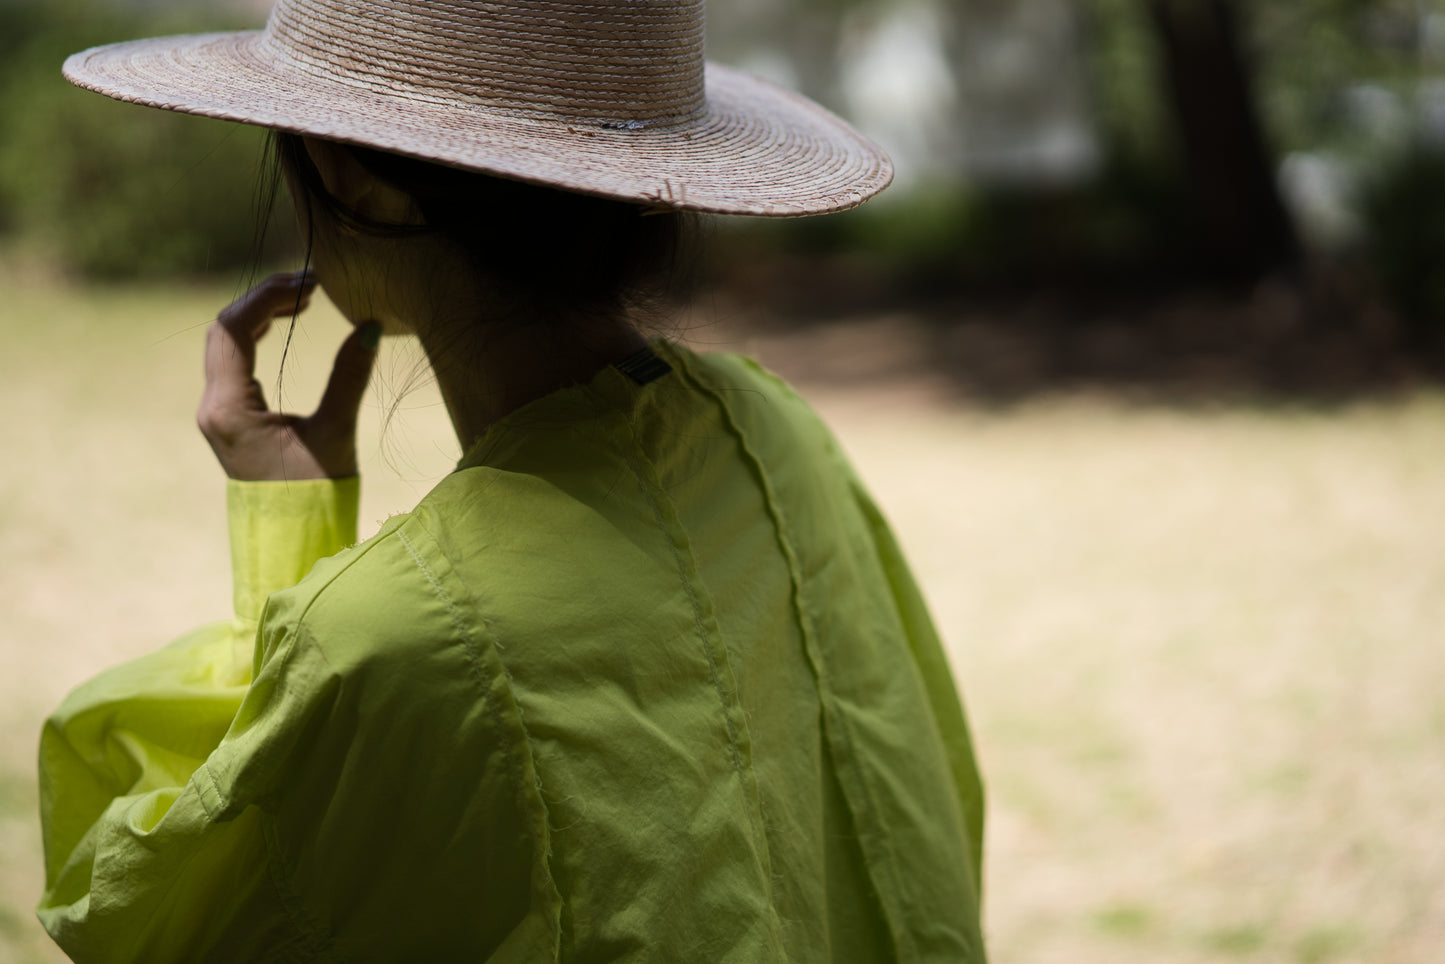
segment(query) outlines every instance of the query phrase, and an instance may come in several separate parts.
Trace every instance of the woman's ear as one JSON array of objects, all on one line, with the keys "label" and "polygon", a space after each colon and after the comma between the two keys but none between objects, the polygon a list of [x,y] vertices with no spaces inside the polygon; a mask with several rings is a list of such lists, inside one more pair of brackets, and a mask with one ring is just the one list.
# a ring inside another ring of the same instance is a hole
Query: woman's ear
[{"label": "woman's ear", "polygon": [[318,172],[327,191],[347,208],[366,220],[382,224],[419,224],[421,218],[410,196],[374,176],[362,166],[350,150],[333,141],[304,136],[302,140],[307,153]]},{"label": "woman's ear", "polygon": [[368,181],[374,180],[349,151],[337,143],[304,135],[302,141],[308,156],[318,172],[328,193],[344,205],[355,210],[358,202],[370,188]]}]

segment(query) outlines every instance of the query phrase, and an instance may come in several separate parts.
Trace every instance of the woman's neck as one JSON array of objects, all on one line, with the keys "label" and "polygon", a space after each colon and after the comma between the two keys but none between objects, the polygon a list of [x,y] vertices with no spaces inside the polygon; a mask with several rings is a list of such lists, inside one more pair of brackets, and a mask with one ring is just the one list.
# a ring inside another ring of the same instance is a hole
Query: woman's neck
[{"label": "woman's neck", "polygon": [[583,332],[544,323],[533,325],[488,323],[482,320],[467,328],[449,330],[442,338],[424,328],[417,332],[437,379],[440,391],[463,453],[472,447],[496,421],[518,408],[567,386],[586,383],[601,369],[645,347],[644,337],[628,322],[602,323]]},{"label": "woman's neck", "polygon": [[567,323],[544,317],[518,319],[515,312],[497,310],[494,306],[503,303],[461,255],[440,239],[397,240],[353,240],[348,249],[350,272],[343,272],[349,317],[376,319],[389,331],[416,334],[436,376],[443,400],[464,453],[500,418],[530,402],[565,387],[589,381],[599,370],[641,349],[647,343],[627,317],[602,317]]}]

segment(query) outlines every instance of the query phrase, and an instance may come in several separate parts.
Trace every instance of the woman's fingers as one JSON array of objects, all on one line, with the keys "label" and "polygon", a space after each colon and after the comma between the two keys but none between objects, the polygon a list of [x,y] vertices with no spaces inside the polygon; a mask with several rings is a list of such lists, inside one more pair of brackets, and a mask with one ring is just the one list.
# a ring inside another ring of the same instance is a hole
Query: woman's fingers
[{"label": "woman's fingers", "polygon": [[316,428],[329,434],[339,434],[348,437],[354,436],[359,408],[364,397],[374,363],[381,333],[381,326],[375,322],[367,322],[352,332],[338,351],[331,375],[319,405],[310,421]]},{"label": "woman's fingers", "polygon": [[358,414],[375,360],[381,329],[376,322],[368,322],[351,333],[338,351],[326,389],[315,413],[297,425],[297,434],[301,443],[328,477],[337,478],[357,474],[356,435]]},{"label": "woman's fingers", "polygon": [[254,378],[257,339],[267,331],[275,318],[287,315],[305,307],[316,284],[306,273],[297,272],[272,275],[222,310],[208,330],[205,351],[205,386],[197,413],[197,424],[229,476],[240,479],[297,478],[317,477],[322,470],[305,452],[289,452],[299,442],[291,426],[296,420],[270,413],[259,382]]},{"label": "woman's fingers", "polygon": [[217,321],[239,336],[249,333],[253,341],[261,336],[274,318],[294,313],[308,302],[316,284],[314,275],[307,271],[299,271],[274,274],[253,287],[220,312]]},{"label": "woman's fingers", "polygon": [[303,272],[276,274],[251,289],[219,313],[217,320],[208,331],[205,358],[206,388],[202,407],[223,410],[238,406],[243,410],[253,409],[260,392],[254,380],[257,339],[266,332],[274,318],[306,307],[315,282]]},{"label": "woman's fingers", "polygon": [[270,411],[254,374],[257,342],[275,320],[305,307],[315,286],[311,278],[300,272],[272,276],[243,295],[221,312],[208,331],[205,356],[206,384],[197,417],[199,426],[229,477],[245,480],[271,480],[345,477],[357,473],[355,437],[358,413],[374,363],[381,329],[374,321],[358,328],[342,344],[320,404],[312,416],[305,418]]},{"label": "woman's fingers", "polygon": [[230,329],[218,321],[208,328],[205,353],[205,386],[198,415],[202,430],[209,436],[208,423],[217,427],[232,413],[265,409],[265,402],[254,376],[255,356],[255,341],[248,337],[238,338]]}]

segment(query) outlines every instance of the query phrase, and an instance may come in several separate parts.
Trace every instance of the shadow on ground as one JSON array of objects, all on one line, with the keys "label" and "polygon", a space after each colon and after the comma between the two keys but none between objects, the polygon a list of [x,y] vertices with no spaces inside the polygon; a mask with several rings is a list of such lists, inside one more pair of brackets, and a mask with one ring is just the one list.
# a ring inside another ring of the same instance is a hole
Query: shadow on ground
[{"label": "shadow on ground", "polygon": [[1373,291],[1366,275],[1343,265],[1318,266],[1296,278],[1277,278],[1246,286],[1175,285],[1171,283],[1027,288],[1019,285],[963,290],[961,284],[901,285],[897,279],[843,259],[778,259],[737,271],[700,300],[701,325],[718,324],[746,344],[766,343],[768,358],[781,359],[789,377],[801,382],[855,384],[861,381],[935,380],[962,401],[1003,406],[1057,392],[1096,391],[1129,400],[1188,405],[1224,402],[1333,404],[1369,397],[1389,397],[1445,379],[1445,346],[1409,325]]}]

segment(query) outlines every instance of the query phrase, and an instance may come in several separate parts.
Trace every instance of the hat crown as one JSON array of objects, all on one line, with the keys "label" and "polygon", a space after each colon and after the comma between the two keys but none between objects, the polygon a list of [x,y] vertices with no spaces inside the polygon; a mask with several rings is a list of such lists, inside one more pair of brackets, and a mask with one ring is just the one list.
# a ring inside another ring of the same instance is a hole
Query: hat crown
[{"label": "hat crown", "polygon": [[363,90],[478,106],[583,124],[635,129],[685,121],[704,112],[704,0],[350,0],[278,0],[268,21],[264,42],[271,55],[310,75]]}]

